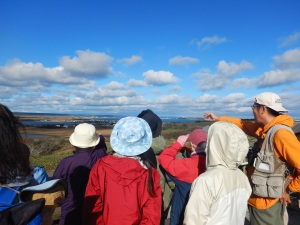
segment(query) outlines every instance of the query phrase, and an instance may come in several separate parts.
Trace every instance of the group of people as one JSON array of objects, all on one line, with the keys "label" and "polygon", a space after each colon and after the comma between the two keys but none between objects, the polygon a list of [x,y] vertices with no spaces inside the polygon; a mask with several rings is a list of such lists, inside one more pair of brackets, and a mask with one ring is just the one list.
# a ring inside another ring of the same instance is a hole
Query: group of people
[{"label": "group of people", "polygon": [[[64,179],[67,183],[66,197],[61,204],[60,225],[69,225],[120,224],[125,225],[144,224],[163,225],[166,201],[170,208],[170,224],[243,225],[246,219],[253,225],[286,225],[288,220],[286,206],[290,201],[289,193],[300,191],[300,159],[297,153],[300,148],[300,142],[290,128],[293,126],[293,120],[283,106],[279,95],[269,92],[264,92],[255,97],[253,106],[254,122],[223,116],[217,116],[213,113],[204,113],[205,120],[214,122],[211,126],[194,130],[178,137],[176,141],[166,148],[162,132],[162,120],[149,109],[141,112],[138,116],[124,117],[115,124],[110,136],[110,142],[113,152],[108,155],[104,136],[98,134],[92,124],[83,123],[76,126],[68,141],[75,147],[74,154],[60,161],[51,179]],[[30,166],[28,152],[24,152],[22,139],[17,128],[21,124],[8,108],[1,105],[0,112],[1,130],[0,184],[9,184],[16,179],[26,181],[26,185],[30,185],[32,171]],[[249,143],[247,135],[257,138],[259,148],[253,153],[255,160],[249,160]],[[171,201],[167,200],[165,186],[170,183],[174,184]],[[246,164],[248,156],[247,174],[239,168]],[[2,114],[9,114],[11,123],[7,121]],[[22,155],[25,159],[11,162]],[[4,134],[14,131],[11,137]],[[12,155],[8,160],[2,155]],[[180,152],[183,156],[178,158]]]}]

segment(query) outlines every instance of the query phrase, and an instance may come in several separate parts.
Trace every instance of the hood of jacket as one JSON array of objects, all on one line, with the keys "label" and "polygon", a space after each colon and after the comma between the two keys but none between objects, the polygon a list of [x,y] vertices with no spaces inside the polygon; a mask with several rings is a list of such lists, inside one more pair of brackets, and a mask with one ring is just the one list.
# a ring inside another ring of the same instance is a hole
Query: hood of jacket
[{"label": "hood of jacket", "polygon": [[109,177],[113,180],[120,185],[125,186],[129,186],[132,182],[137,181],[142,178],[143,175],[148,172],[136,159],[129,157],[119,157],[111,155],[107,155],[106,157],[101,158],[102,163],[101,164],[104,170]]},{"label": "hood of jacket", "polygon": [[214,167],[220,166],[225,167],[229,169],[237,169],[240,164],[244,161],[249,149],[249,143],[246,134],[238,127],[234,124],[226,122],[216,122],[210,126],[208,133],[207,145],[206,150],[206,161],[207,169]]}]

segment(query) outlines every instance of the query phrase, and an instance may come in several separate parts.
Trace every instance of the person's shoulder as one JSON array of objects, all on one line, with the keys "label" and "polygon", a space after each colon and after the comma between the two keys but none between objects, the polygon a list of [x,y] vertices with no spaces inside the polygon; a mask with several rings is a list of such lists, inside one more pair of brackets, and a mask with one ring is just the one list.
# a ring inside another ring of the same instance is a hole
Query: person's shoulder
[{"label": "person's shoulder", "polygon": [[274,134],[274,138],[277,138],[275,139],[280,138],[280,139],[283,138],[288,138],[295,137],[293,130],[292,131],[291,127],[283,125],[281,126],[279,126],[277,130],[276,130]]}]

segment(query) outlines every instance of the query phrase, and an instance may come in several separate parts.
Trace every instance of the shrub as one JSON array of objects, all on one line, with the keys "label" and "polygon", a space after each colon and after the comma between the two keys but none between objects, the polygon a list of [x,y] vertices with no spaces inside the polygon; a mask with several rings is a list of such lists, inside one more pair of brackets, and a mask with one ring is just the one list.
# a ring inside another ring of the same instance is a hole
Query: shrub
[{"label": "shrub", "polygon": [[33,138],[28,139],[27,143],[26,143],[30,150],[30,152],[33,157],[37,157],[43,155],[47,155],[56,150],[61,149],[63,145],[69,144],[68,140],[66,138],[62,137],[50,137],[52,136],[45,138]]}]

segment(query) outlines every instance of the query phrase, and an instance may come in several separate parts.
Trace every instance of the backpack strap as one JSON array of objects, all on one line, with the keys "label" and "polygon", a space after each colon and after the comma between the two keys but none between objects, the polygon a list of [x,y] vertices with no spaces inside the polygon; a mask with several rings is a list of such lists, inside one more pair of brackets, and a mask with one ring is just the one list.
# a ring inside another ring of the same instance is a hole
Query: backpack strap
[{"label": "backpack strap", "polygon": [[[279,125],[272,126],[268,131],[266,136],[262,144],[262,146],[259,153],[258,154],[259,160],[257,161],[263,162],[256,166],[255,165],[256,170],[267,173],[271,174],[284,174],[286,178],[289,178],[290,170],[291,169],[289,165],[284,161],[277,157],[274,151],[274,136],[276,132],[280,129],[285,129],[293,133],[294,133],[292,129],[290,127],[283,125],[279,124]],[[263,163],[267,161],[267,165]],[[288,185],[287,181],[286,183],[285,182],[286,186]],[[264,166],[268,166],[265,169]]]},{"label": "backpack strap", "polygon": [[14,187],[10,187],[6,185],[2,184],[0,186],[0,211],[7,207],[11,205],[16,197],[20,192],[21,191],[19,191],[21,187],[20,186]]},{"label": "backpack strap", "polygon": [[[275,163],[274,167],[276,168],[280,166],[280,164],[285,164],[285,162],[278,158],[274,152],[274,136],[276,132],[280,129],[285,129],[291,132],[292,133],[294,133],[292,129],[290,127],[283,125],[279,124],[279,125],[272,126],[267,132],[267,134],[264,140],[262,145],[261,150],[263,150],[263,154],[266,156],[270,154],[273,154],[274,156],[274,163]],[[275,170],[274,172],[276,172]]]}]

